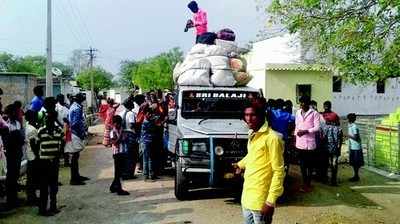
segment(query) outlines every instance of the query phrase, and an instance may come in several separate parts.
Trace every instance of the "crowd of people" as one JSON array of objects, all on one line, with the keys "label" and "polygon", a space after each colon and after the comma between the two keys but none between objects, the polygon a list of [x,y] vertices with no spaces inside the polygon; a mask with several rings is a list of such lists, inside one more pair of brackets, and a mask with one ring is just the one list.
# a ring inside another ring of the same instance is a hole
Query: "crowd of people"
[{"label": "crowd of people", "polygon": [[110,187],[110,192],[120,195],[130,195],[127,191],[123,190],[120,180],[135,179],[135,174],[136,170],[143,173],[146,182],[155,182],[163,171],[168,153],[167,145],[168,133],[167,125],[168,111],[175,107],[175,102],[170,92],[166,94],[159,90],[157,91],[151,91],[143,95],[141,94],[132,95],[121,104],[114,102],[112,98],[103,99],[99,111],[99,116],[104,122],[105,126],[104,130],[103,145],[112,149],[114,162],[114,179]]},{"label": "crowd of people", "polygon": [[[3,109],[0,101],[0,160],[4,167],[0,167],[1,171],[6,174],[5,186],[6,196],[6,204],[2,207],[1,211],[9,211],[21,205],[21,201],[18,197],[18,191],[20,188],[18,181],[21,171],[21,162],[24,158],[28,161],[26,171],[27,176],[26,187],[26,201],[28,205],[37,206],[41,216],[51,216],[56,214],[60,211],[57,206],[57,198],[58,188],[61,184],[58,180],[60,160],[64,160],[64,166],[71,166],[71,174],[70,185],[83,185],[85,180],[90,179],[79,174],[79,155],[85,146],[85,140],[87,136],[87,129],[82,104],[86,98],[81,93],[74,96],[68,95],[68,105],[64,95],[60,94],[56,98],[52,97],[45,97],[41,87],[36,87],[32,90],[35,95],[25,111],[20,100],[8,105]],[[0,88],[0,96],[4,92]]]}]

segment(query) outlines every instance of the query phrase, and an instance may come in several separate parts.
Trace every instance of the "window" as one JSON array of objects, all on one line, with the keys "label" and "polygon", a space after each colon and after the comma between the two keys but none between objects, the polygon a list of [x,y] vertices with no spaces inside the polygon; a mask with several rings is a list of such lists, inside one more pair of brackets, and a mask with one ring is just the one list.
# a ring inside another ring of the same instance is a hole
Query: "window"
[{"label": "window", "polygon": [[338,76],[333,76],[333,92],[338,92],[338,93],[342,92],[342,78]]},{"label": "window", "polygon": [[383,80],[381,80],[377,82],[377,93],[380,94],[384,94],[385,92],[385,81]]},{"label": "window", "polygon": [[311,84],[299,84],[297,85],[296,86],[296,100],[298,104],[299,102],[300,97],[305,96],[309,96],[311,99]]}]

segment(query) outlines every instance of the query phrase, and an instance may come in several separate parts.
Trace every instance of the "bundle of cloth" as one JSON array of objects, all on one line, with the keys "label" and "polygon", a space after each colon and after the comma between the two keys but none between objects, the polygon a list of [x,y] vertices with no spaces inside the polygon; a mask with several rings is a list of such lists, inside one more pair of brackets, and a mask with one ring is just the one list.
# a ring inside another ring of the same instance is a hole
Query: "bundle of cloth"
[{"label": "bundle of cloth", "polygon": [[183,62],[176,65],[173,76],[174,80],[178,85],[199,86],[219,86],[223,87],[244,86],[248,84],[252,77],[246,72],[247,66],[246,60],[240,57],[240,50],[235,42],[230,40],[235,39],[233,34],[229,32],[225,32],[225,34],[220,36],[228,38],[229,40],[220,39],[216,39],[213,45],[200,43],[193,46]]}]

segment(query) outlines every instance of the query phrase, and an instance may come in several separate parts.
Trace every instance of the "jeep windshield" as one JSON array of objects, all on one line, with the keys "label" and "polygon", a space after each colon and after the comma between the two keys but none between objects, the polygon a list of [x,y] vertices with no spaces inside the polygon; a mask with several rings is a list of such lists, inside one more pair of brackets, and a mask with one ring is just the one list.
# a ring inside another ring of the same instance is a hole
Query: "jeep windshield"
[{"label": "jeep windshield", "polygon": [[258,92],[242,91],[217,91],[210,90],[204,91],[198,90],[200,91],[183,91],[182,96],[182,108],[181,106],[182,117],[186,119],[238,119],[242,118],[245,103],[249,101],[252,98],[260,96]]}]

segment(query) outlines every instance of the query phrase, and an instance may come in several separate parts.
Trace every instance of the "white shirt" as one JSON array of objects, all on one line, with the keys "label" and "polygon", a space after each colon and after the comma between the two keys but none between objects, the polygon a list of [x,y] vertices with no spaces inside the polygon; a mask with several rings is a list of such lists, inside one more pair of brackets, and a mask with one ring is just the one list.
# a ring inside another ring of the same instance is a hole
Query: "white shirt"
[{"label": "white shirt", "polygon": [[121,116],[121,117],[123,120],[126,112],[125,122],[126,126],[125,130],[134,132],[133,128],[132,130],[131,128],[132,124],[136,123],[135,122],[136,116],[134,112],[132,111],[127,111],[127,110],[124,106],[124,109],[120,111],[121,112],[117,115]]},{"label": "white shirt", "polygon": [[31,161],[35,159],[35,154],[34,154],[30,145],[30,140],[32,140],[32,139],[36,141],[38,140],[38,132],[36,128],[29,124],[27,124],[25,130],[25,140],[27,147],[27,157],[29,161]]},{"label": "white shirt", "polygon": [[63,124],[64,122],[64,118],[68,118],[69,109],[65,106],[64,106],[59,103],[57,103],[56,106],[56,110],[58,114],[57,120],[58,120],[60,124]]}]

